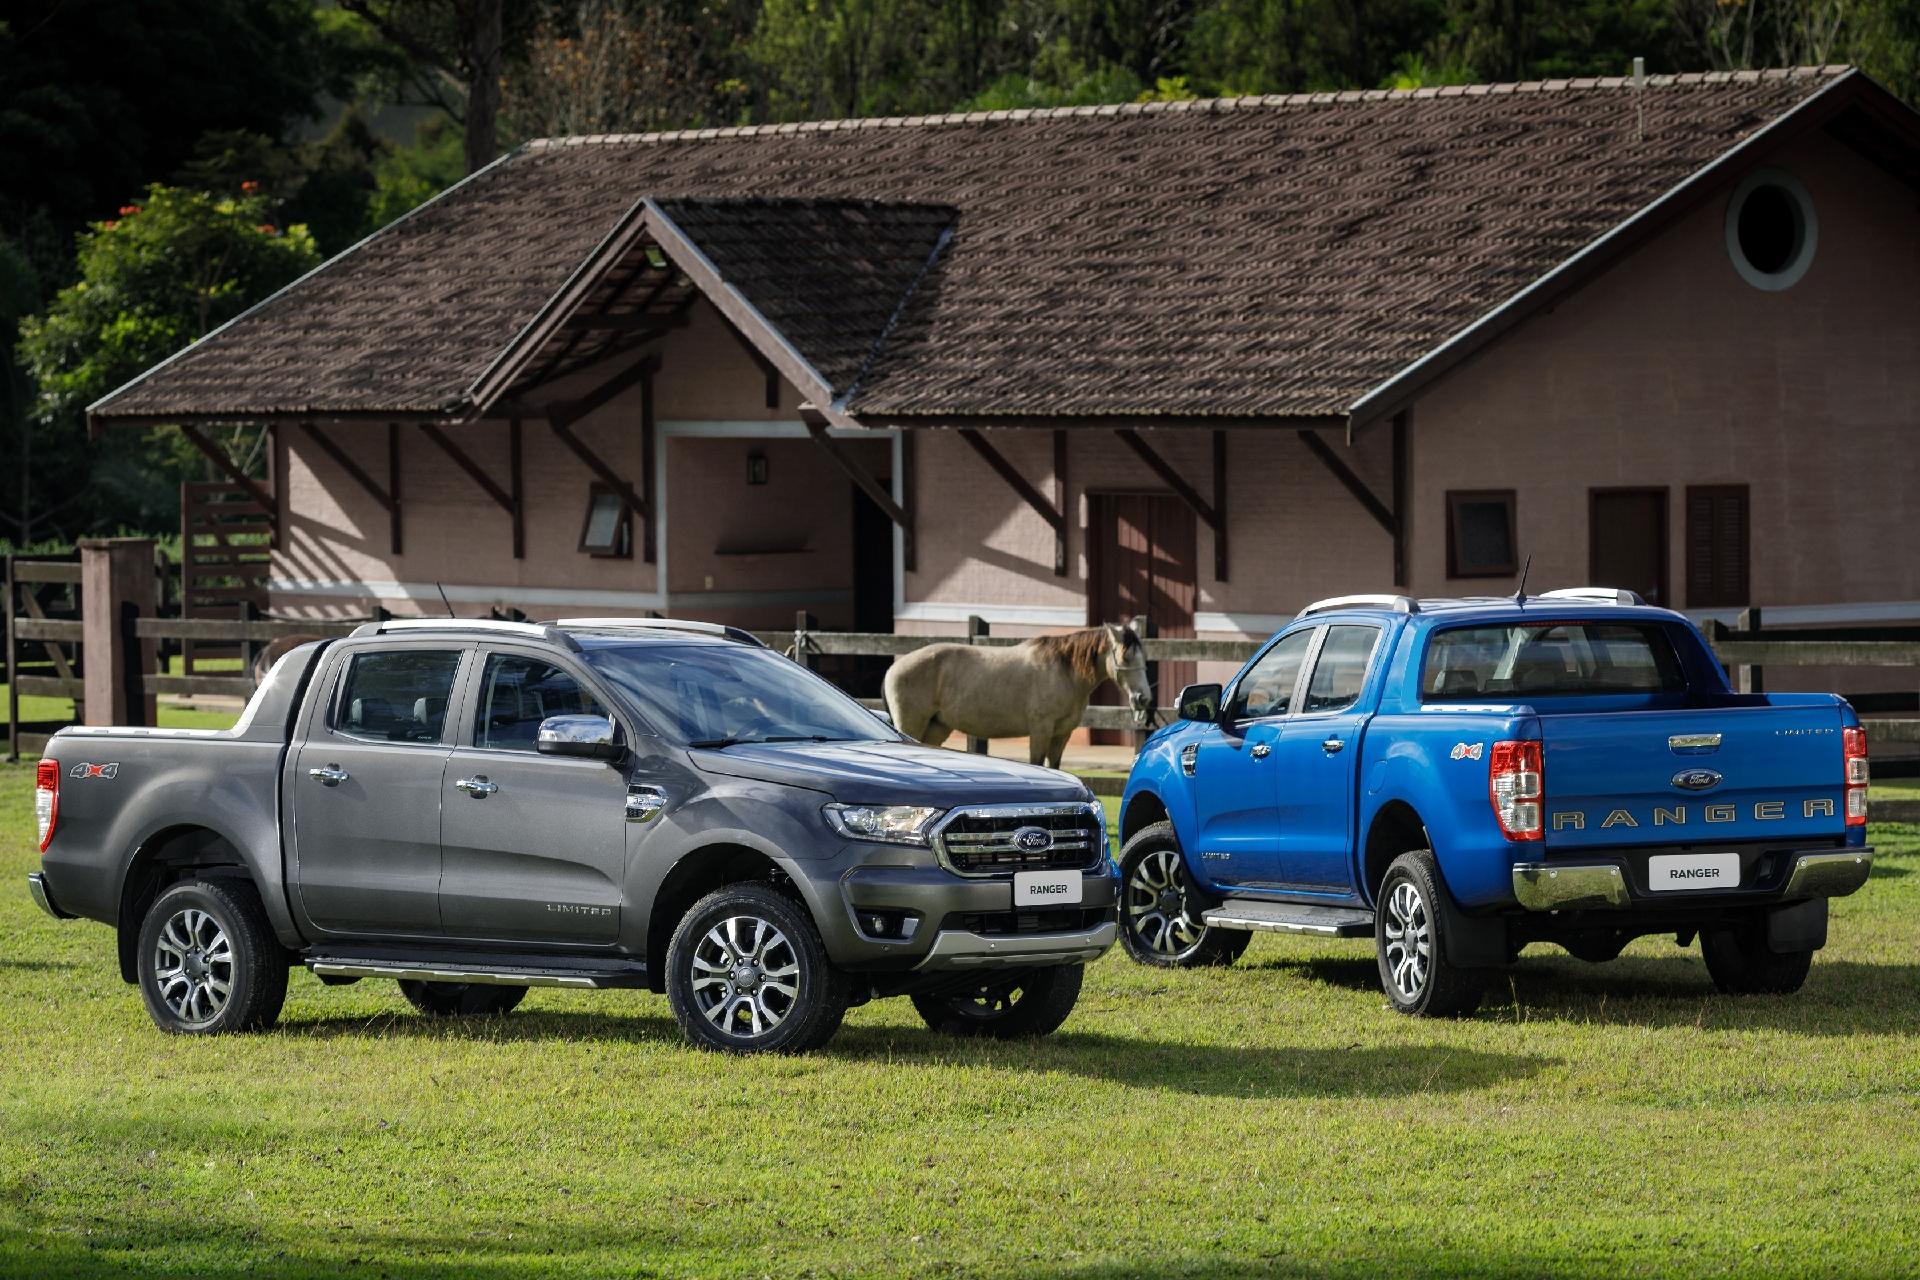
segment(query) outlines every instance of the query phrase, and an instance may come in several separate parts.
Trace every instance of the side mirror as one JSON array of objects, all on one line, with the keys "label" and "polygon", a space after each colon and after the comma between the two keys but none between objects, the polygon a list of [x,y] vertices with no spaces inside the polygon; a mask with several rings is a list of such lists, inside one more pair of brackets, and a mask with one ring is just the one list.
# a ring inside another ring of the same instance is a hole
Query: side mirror
[{"label": "side mirror", "polygon": [[1223,689],[1219,683],[1193,684],[1182,689],[1178,699],[1178,713],[1181,720],[1215,724],[1219,718]]},{"label": "side mirror", "polygon": [[536,742],[538,753],[557,756],[615,761],[623,754],[623,747],[616,741],[613,721],[607,716],[584,714],[570,714],[550,717],[542,721],[538,729]]},{"label": "side mirror", "polygon": [[889,711],[883,708],[869,708],[871,714],[891,729],[896,727]]}]

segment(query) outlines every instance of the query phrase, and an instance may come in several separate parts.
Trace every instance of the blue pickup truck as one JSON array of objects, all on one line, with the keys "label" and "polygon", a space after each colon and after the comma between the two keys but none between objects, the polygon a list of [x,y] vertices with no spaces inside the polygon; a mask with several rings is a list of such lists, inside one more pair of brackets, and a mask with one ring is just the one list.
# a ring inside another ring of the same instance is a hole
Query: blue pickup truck
[{"label": "blue pickup truck", "polygon": [[1381,982],[1394,1007],[1409,1015],[1458,1016],[1476,1009],[1488,977],[1532,942],[1553,942],[1585,961],[1611,960],[1636,936],[1671,935],[1683,948],[1698,937],[1711,979],[1725,993],[1795,992],[1827,936],[1828,898],[1853,892],[1868,879],[1866,735],[1849,703],[1831,694],[1736,694],[1698,631],[1682,616],[1614,590],[1578,588],[1510,598],[1418,601],[1402,596],[1349,596],[1310,605],[1224,685],[1194,685],[1181,692],[1178,721],[1153,735],[1137,760],[1122,799],[1122,940],[1136,961],[1175,968],[1232,963],[1257,930],[1375,939]]}]

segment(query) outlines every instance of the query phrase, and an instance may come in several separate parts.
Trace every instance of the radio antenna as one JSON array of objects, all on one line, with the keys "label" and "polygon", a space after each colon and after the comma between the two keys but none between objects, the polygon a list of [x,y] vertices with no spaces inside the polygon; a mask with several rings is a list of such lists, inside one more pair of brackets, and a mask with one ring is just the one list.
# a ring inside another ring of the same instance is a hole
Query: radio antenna
[{"label": "radio antenna", "polygon": [[443,605],[446,609],[447,615],[450,619],[455,617],[455,613],[441,583],[435,582],[436,589],[442,599]]},{"label": "radio antenna", "polygon": [[1525,592],[1526,583],[1530,570],[1531,556],[1529,553],[1523,566],[1518,585],[1514,598],[1516,605],[1524,605],[1527,598]]}]

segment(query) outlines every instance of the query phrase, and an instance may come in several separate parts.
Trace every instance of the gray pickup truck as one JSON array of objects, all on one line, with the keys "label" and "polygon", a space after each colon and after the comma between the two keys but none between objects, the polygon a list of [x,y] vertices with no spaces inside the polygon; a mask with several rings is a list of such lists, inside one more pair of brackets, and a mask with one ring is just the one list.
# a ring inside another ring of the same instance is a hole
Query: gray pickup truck
[{"label": "gray pickup truck", "polygon": [[296,962],[330,985],[393,977],[414,1007],[428,1015],[506,1013],[530,987],[640,987],[666,993],[682,1031],[696,1044],[731,1051],[808,1050],[831,1038],[851,1004],[904,994],[936,1031],[1001,1037],[1048,1034],[1075,1005],[1084,967],[1116,940],[1116,891],[1102,810],[1079,781],[1053,770],[915,745],[823,680],[740,631],[692,622],[582,619],[552,624],[394,620],[292,651],[275,666],[232,731],[68,728],[50,741],[36,777],[42,868],[28,877],[31,894],[49,913],[114,925],[121,969],[163,1030],[190,1034],[264,1028],[276,1021]]}]

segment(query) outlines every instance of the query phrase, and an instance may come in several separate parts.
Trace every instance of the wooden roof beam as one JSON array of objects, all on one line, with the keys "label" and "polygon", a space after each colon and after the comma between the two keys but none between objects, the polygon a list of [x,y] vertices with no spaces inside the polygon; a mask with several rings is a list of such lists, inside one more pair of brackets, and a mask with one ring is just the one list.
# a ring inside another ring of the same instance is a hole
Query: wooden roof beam
[{"label": "wooden roof beam", "polygon": [[827,421],[816,409],[802,409],[801,417],[812,439],[820,446],[830,459],[904,534],[904,565],[911,567],[913,560],[914,523],[910,511],[895,500],[892,494],[842,449],[837,441],[830,435]]},{"label": "wooden roof beam", "polygon": [[266,513],[265,519],[273,526],[276,537],[278,533],[277,507],[271,494],[257,481],[245,473],[225,451],[208,439],[192,424],[182,423],[179,428],[184,438],[260,505]]},{"label": "wooden roof beam", "polygon": [[1049,501],[1020,473],[1016,467],[974,428],[961,428],[958,433],[1022,500],[1046,521],[1055,534],[1056,549],[1054,572],[1057,576],[1067,576],[1067,521],[1065,513],[1064,462],[1064,436],[1056,431],[1055,442],[1056,484],[1059,505]]}]

